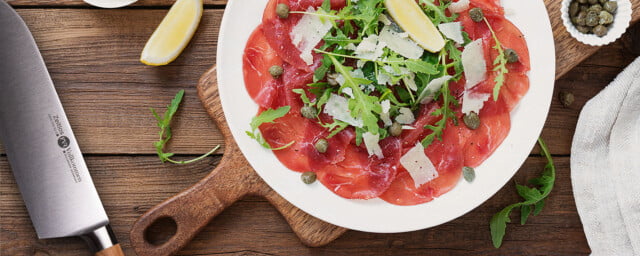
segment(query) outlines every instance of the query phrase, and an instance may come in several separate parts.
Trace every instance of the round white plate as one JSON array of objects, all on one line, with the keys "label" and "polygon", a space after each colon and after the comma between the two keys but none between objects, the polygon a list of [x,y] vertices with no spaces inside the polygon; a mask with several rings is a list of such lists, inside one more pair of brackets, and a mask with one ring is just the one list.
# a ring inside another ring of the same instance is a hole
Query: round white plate
[{"label": "round white plate", "polygon": [[300,174],[284,167],[270,150],[265,149],[244,133],[250,130],[249,123],[259,109],[245,90],[242,67],[242,57],[246,42],[254,29],[260,24],[263,10],[268,0],[231,0],[227,5],[221,25],[217,54],[217,71],[219,90],[222,106],[228,123],[234,138],[246,158],[259,175],[278,193],[294,205],[313,216],[338,226],[361,231],[387,233],[412,231],[432,227],[453,220],[480,205],[494,194],[513,176],[529,155],[544,125],[552,96],[555,78],[555,52],[551,27],[543,1],[539,0],[502,0],[507,16],[525,35],[531,56],[530,89],[519,105],[511,113],[511,131],[495,153],[476,169],[476,178],[473,183],[468,183],[462,179],[452,191],[428,203],[412,206],[396,206],[379,199],[365,200],[351,200],[342,198],[327,190],[319,181],[309,186],[300,181]]}]

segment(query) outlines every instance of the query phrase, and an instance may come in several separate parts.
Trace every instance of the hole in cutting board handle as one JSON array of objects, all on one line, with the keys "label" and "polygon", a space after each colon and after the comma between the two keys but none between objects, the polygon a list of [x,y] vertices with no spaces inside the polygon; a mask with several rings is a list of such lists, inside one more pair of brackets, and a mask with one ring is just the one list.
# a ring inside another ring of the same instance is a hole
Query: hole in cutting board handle
[{"label": "hole in cutting board handle", "polygon": [[144,239],[150,244],[157,246],[164,244],[168,241],[176,234],[177,230],[177,223],[173,218],[169,217],[163,217],[158,219],[145,229],[144,234]]}]

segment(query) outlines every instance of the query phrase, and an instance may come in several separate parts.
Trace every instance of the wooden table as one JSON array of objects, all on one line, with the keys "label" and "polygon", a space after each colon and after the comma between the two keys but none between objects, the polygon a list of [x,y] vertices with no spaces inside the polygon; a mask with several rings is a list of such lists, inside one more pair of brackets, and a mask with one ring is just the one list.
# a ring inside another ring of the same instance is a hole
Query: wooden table
[{"label": "wooden table", "polygon": [[[149,36],[163,17],[172,0],[144,0],[127,9],[107,10],[91,8],[76,0],[14,0],[10,2],[23,17],[37,41],[86,158],[90,170],[116,233],[128,255],[135,255],[129,243],[128,233],[133,221],[148,209],[203,178],[220,159],[219,155],[194,164],[180,166],[160,163],[151,144],[157,139],[157,129],[149,108],[162,109],[179,89],[186,89],[185,99],[173,123],[174,139],[167,150],[178,153],[178,159],[196,156],[223,142],[220,133],[202,107],[196,93],[195,85],[202,73],[214,64],[218,29],[226,0],[207,0],[203,20],[191,44],[173,64],[162,67],[150,67],[138,63],[139,54]],[[221,214],[182,251],[181,255],[467,255],[567,255],[588,254],[589,250],[576,209],[571,189],[569,162],[571,141],[579,112],[585,102],[599,92],[640,53],[640,24],[632,27],[623,39],[603,48],[569,72],[572,65],[564,63],[559,68],[555,92],[573,92],[576,102],[569,107],[563,107],[555,96],[542,137],[547,141],[554,156],[558,170],[556,186],[541,215],[530,218],[527,225],[509,224],[502,248],[494,249],[491,244],[488,222],[491,216],[504,206],[519,199],[512,182],[522,183],[542,170],[544,160],[534,151],[513,180],[488,201],[473,211],[451,222],[427,230],[398,234],[376,234],[350,231],[327,246],[320,248],[309,248],[302,245],[283,219],[267,201],[258,197],[247,197]],[[16,186],[3,150],[0,145],[0,255],[90,255],[83,242],[77,238],[38,240]],[[597,51],[593,48],[581,46],[567,52],[558,52],[559,56],[571,55],[573,51]]]}]

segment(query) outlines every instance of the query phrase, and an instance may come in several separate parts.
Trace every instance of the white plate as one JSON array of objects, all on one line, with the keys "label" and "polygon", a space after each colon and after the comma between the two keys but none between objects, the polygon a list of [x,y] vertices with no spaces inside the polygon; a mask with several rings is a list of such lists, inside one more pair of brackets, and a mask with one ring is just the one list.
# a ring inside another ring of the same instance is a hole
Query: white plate
[{"label": "white plate", "polygon": [[512,112],[512,124],[511,131],[495,153],[476,169],[476,179],[472,184],[462,180],[452,191],[428,203],[412,206],[395,206],[379,199],[365,200],[351,200],[342,198],[327,190],[319,181],[309,186],[301,182],[299,173],[290,170],[283,166],[270,150],[265,149],[244,133],[250,130],[249,122],[259,109],[245,90],[242,67],[242,56],[247,41],[254,28],[260,24],[263,10],[268,0],[231,0],[227,5],[221,25],[217,54],[217,72],[220,97],[225,116],[235,140],[251,165],[264,180],[278,193],[294,205],[313,216],[338,226],[361,231],[386,233],[412,231],[432,227],[452,220],[475,208],[496,193],[516,172],[528,156],[536,141],[545,122],[552,96],[555,73],[555,53],[551,27],[543,0],[502,0],[508,17],[525,35],[531,56],[530,89],[519,105]]}]

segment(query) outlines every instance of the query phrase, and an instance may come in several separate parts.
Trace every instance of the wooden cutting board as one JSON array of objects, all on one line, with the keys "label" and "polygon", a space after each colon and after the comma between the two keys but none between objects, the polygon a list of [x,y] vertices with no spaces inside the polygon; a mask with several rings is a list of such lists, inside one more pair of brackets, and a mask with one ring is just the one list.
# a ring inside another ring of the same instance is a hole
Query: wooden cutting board
[{"label": "wooden cutting board", "polygon": [[[202,75],[197,88],[204,107],[216,123],[220,131],[225,136],[225,151],[219,165],[206,177],[190,188],[152,208],[134,224],[130,233],[131,244],[140,256],[158,256],[175,254],[191,240],[198,232],[227,207],[248,194],[262,196],[268,199],[284,217],[301,241],[308,246],[323,246],[339,237],[348,230],[321,221],[303,212],[289,203],[271,189],[250,166],[240,151],[230,132],[223,113],[218,94],[216,71],[215,66]],[[563,26],[560,17],[560,0],[545,0],[550,15],[556,47],[556,78],[562,76],[580,62],[595,52],[599,48],[581,44],[570,36]],[[171,218],[177,226],[175,235],[165,242],[158,245],[149,242],[145,233],[148,228],[159,220],[163,221]],[[632,23],[640,19],[639,0],[631,0],[634,8]]]}]

